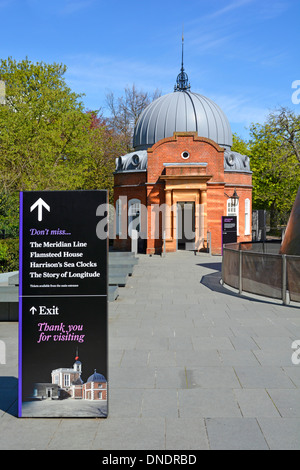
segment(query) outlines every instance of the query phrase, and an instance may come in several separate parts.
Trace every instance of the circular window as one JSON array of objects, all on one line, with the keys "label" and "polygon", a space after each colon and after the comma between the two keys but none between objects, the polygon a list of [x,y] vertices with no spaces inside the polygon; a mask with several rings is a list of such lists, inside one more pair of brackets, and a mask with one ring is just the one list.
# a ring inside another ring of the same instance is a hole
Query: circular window
[{"label": "circular window", "polygon": [[136,153],[134,156],[133,154],[132,161],[134,165],[138,165],[140,160],[138,155]]},{"label": "circular window", "polygon": [[189,152],[185,151],[181,153],[181,155],[183,159],[188,159],[190,155]]},{"label": "circular window", "polygon": [[228,164],[231,166],[235,165],[234,164],[235,157],[233,153],[229,153],[231,154],[227,155],[226,159]]}]

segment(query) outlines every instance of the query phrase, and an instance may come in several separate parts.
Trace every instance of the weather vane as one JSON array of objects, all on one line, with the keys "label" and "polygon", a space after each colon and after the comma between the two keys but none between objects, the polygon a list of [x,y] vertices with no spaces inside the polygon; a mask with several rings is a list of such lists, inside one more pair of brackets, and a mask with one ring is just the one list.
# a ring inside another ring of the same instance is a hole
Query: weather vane
[{"label": "weather vane", "polygon": [[174,91],[182,91],[189,90],[190,88],[190,84],[188,78],[188,76],[184,70],[184,30],[182,30],[182,57],[181,70],[177,77],[176,84],[174,88]]}]

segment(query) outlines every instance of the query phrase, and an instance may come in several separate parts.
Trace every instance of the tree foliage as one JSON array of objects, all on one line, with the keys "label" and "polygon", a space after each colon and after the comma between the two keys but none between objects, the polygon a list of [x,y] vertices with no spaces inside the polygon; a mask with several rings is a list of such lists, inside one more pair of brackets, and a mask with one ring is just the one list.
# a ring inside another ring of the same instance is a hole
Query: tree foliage
[{"label": "tree foliage", "polygon": [[299,128],[300,117],[285,108],[281,108],[268,116],[266,123],[262,124],[253,124],[250,129],[250,136],[249,147],[251,155],[251,169],[253,172],[253,204],[255,208],[263,208],[269,210],[271,215],[271,222],[273,226],[287,223],[300,183],[300,161],[299,157],[300,143],[300,126]]},{"label": "tree foliage", "polygon": [[90,125],[89,140],[90,138],[90,153],[86,161],[86,167],[83,174],[83,185],[84,189],[107,189],[109,192],[109,199],[112,204],[113,202],[113,188],[114,182],[113,177],[113,173],[115,169],[115,159],[125,152],[125,147],[124,143],[118,134],[108,126],[106,120],[102,114],[97,114],[94,112],[89,112],[91,118]]},{"label": "tree foliage", "polygon": [[5,81],[5,101],[0,107],[0,228],[5,230],[7,236],[18,236],[18,216],[19,190],[64,190],[87,189],[111,189],[114,159],[119,143],[108,130],[105,121],[98,117],[97,112],[86,112],[81,101],[82,96],[73,92],[65,83],[66,66],[61,64],[33,63],[27,59],[17,62],[11,58],[0,61],[0,80]]},{"label": "tree foliage", "polygon": [[275,226],[287,223],[300,183],[300,116],[285,108],[279,108],[268,115],[265,123],[258,123],[250,125],[250,138],[248,143],[235,134],[233,137],[233,150],[250,156],[250,163],[252,172],[253,192],[253,209],[265,209],[269,211],[271,216],[271,224],[274,228]]},{"label": "tree foliage", "polygon": [[235,133],[234,132],[232,136],[233,138],[232,151],[237,152],[243,155],[249,155],[249,150],[248,143],[243,139]]},{"label": "tree foliage", "polygon": [[107,120],[108,125],[121,140],[125,146],[124,153],[130,152],[132,149],[132,141],[134,128],[141,113],[151,102],[161,96],[160,90],[156,89],[153,94],[151,94],[142,90],[138,90],[134,84],[130,87],[125,87],[123,96],[117,97],[111,91],[106,94],[106,105],[110,113],[110,116]]},{"label": "tree foliage", "polygon": [[65,83],[64,76],[66,69],[65,65],[38,63],[34,64],[27,59],[17,62],[9,58],[0,62],[0,80],[4,80],[6,87],[5,104],[0,106],[0,185],[2,192],[7,193],[12,191],[31,190],[74,189],[80,187],[85,163],[85,157],[89,150],[90,144],[87,131],[90,124],[90,117],[83,112],[83,105],[79,100],[80,96],[72,92]]}]

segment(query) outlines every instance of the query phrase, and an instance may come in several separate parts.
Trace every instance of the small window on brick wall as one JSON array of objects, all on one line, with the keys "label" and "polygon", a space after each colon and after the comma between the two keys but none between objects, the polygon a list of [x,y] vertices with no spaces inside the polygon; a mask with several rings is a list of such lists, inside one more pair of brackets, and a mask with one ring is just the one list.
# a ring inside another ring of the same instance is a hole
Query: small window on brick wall
[{"label": "small window on brick wall", "polygon": [[232,198],[229,198],[227,201],[227,216],[236,216],[237,218],[237,235],[239,235],[239,202]]},{"label": "small window on brick wall", "polygon": [[122,208],[122,203],[121,199],[118,199],[116,202],[116,235],[120,235],[119,236],[122,234],[122,227],[121,223],[122,217],[121,218]]},{"label": "small window on brick wall", "polygon": [[246,198],[248,199],[245,199],[245,235],[250,235],[250,199]]},{"label": "small window on brick wall", "polygon": [[130,199],[128,203],[128,232],[129,236],[132,236],[132,230],[136,230],[139,234],[140,230],[141,216],[141,201],[138,199]]}]

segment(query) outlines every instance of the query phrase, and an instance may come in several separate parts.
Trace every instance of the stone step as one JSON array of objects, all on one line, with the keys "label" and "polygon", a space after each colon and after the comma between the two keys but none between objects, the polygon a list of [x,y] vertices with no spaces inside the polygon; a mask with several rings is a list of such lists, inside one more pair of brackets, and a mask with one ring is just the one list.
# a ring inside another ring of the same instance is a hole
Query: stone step
[{"label": "stone step", "polygon": [[123,257],[131,258],[135,258],[135,253],[133,252],[123,252],[113,251],[109,251],[108,255],[110,259],[111,258],[117,257],[120,258],[125,258]]},{"label": "stone step", "polygon": [[109,302],[113,302],[118,296],[118,286],[113,285],[109,285],[108,288],[108,300]]},{"label": "stone step", "polygon": [[112,274],[114,275],[109,275],[109,285],[125,286],[128,278],[128,275],[116,274]]},{"label": "stone step", "polygon": [[110,265],[108,269],[109,274],[121,273],[123,274],[125,273],[131,275],[133,272],[134,266],[130,265]]},{"label": "stone step", "polygon": [[116,256],[117,257],[109,258],[108,261],[108,266],[113,266],[116,264],[130,264],[134,266],[134,265],[138,264],[139,260],[137,258],[127,257],[120,257],[120,258]]}]

